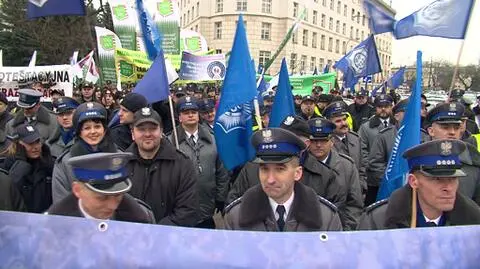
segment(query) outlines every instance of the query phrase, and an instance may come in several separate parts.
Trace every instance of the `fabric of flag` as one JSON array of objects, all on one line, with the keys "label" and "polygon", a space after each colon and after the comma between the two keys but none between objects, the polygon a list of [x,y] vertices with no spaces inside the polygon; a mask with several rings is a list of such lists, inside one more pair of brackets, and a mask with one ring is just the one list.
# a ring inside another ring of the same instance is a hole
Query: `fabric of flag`
[{"label": "fabric of flag", "polygon": [[30,60],[28,67],[34,67],[36,66],[37,52],[36,50],[35,50]]},{"label": "fabric of flag", "polygon": [[324,74],[329,73],[330,69],[330,65],[328,64],[326,64],[323,71]]},{"label": "fabric of flag", "polygon": [[263,93],[268,89],[269,83],[266,82],[264,78],[264,77],[263,73],[258,80],[257,85],[257,99],[261,107],[262,105],[263,107]]},{"label": "fabric of flag", "polygon": [[402,155],[407,149],[419,144],[421,140],[420,130],[421,112],[421,96],[422,90],[421,86],[422,76],[422,67],[421,52],[418,52],[417,59],[417,81],[410,97],[404,117],[400,127],[398,130],[395,141],[383,179],[377,196],[377,200],[381,200],[389,197],[391,193],[405,184],[406,180],[406,176],[409,170],[407,160]]},{"label": "fabric of flag", "polygon": [[364,5],[366,11],[369,16],[370,20],[370,27],[371,31],[375,34],[379,34],[389,32],[394,32],[395,21],[394,17],[388,14],[385,10],[378,6],[372,3],[371,1],[365,0]]},{"label": "fabric of flag", "polygon": [[84,16],[86,13],[84,0],[28,0],[27,9],[27,15],[28,19],[32,19],[40,17],[55,16],[69,15],[73,15]]},{"label": "fabric of flag", "polygon": [[164,100],[168,98],[169,94],[169,85],[168,78],[163,51],[161,48],[157,57],[143,77],[137,84],[132,92],[138,93],[144,96],[147,100],[149,104]]},{"label": "fabric of flag", "polygon": [[162,45],[162,36],[158,30],[156,25],[148,12],[144,6],[143,0],[136,0],[136,5],[139,23],[143,37],[144,45],[145,45],[145,49],[150,60],[154,61],[159,53]]},{"label": "fabric of flag", "polygon": [[388,87],[392,89],[396,89],[401,85],[404,83],[404,79],[405,67],[401,67],[398,71],[393,74],[388,81]]},{"label": "fabric of flag", "polygon": [[334,68],[338,69],[342,71],[344,75],[348,77],[348,81],[352,81],[352,76],[356,78],[362,77],[381,72],[382,71],[377,51],[375,40],[373,35],[371,35],[363,41],[338,61],[335,63]]},{"label": "fabric of flag", "polygon": [[316,66],[315,67],[315,68],[313,72],[313,75],[318,75],[318,70]]},{"label": "fabric of flag", "polygon": [[230,170],[236,167],[244,164],[253,158],[255,153],[250,141],[252,134],[253,120],[252,116],[253,106],[253,101],[257,94],[255,70],[252,65],[242,14],[238,20],[232,49],[222,89],[222,93],[216,114],[214,130],[218,153],[226,168]]},{"label": "fabric of flag", "polygon": [[285,58],[283,58],[279,77],[279,81],[273,104],[272,109],[270,116],[269,127],[280,127],[281,124],[287,116],[295,116],[295,108],[294,103],[291,86],[289,79],[288,70]]},{"label": "fabric of flag", "polygon": [[383,83],[379,85],[372,90],[371,95],[373,97],[377,96],[378,94],[386,92],[385,91],[385,83]]},{"label": "fabric of flag", "polygon": [[72,72],[74,76],[82,79],[88,82],[95,83],[98,81],[99,77],[98,70],[97,70],[93,56],[94,56],[94,51],[92,51],[88,54],[82,59],[75,64],[72,68]]}]

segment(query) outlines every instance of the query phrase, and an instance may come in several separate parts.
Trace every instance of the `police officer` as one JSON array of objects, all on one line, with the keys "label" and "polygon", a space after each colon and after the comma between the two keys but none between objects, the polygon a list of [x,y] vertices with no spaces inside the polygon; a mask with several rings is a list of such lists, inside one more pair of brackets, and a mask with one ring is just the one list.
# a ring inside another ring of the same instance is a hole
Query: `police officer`
[{"label": "police officer", "polygon": [[311,135],[309,150],[319,163],[324,163],[333,169],[337,175],[336,180],[341,185],[340,193],[345,194],[345,203],[339,207],[340,216],[344,230],[355,230],[361,213],[363,208],[363,202],[362,191],[360,183],[359,175],[353,160],[348,156],[337,152],[333,146],[332,136],[336,126],[331,121],[324,119],[313,119],[308,122]]},{"label": "police officer", "polygon": [[304,96],[300,105],[301,109],[301,113],[300,115],[304,120],[308,120],[312,118],[316,118],[321,116],[315,112],[315,108],[316,106],[314,97],[310,95],[306,95],[308,96]]},{"label": "police officer", "polygon": [[357,132],[362,124],[370,119],[375,113],[375,109],[372,105],[368,103],[368,92],[363,88],[355,94],[354,103],[349,105],[347,109],[351,115],[353,119],[353,132]]},{"label": "police officer", "polygon": [[32,89],[21,89],[17,91],[19,95],[17,103],[18,108],[19,107],[23,109],[17,112],[14,118],[9,121],[6,126],[7,134],[13,136],[15,128],[21,124],[27,123],[36,127],[40,134],[43,141],[44,141],[53,136],[57,124],[54,114],[49,113],[48,109],[41,105],[40,98],[44,95],[40,92]]},{"label": "police officer", "polygon": [[317,99],[317,107],[319,111],[319,113],[323,113],[323,111],[325,108],[327,106],[332,102],[333,98],[333,96],[328,94],[320,94]]},{"label": "police officer", "polygon": [[73,157],[67,161],[73,170],[74,180],[72,183],[72,193],[61,200],[55,203],[48,209],[47,214],[89,218],[89,219],[106,220],[114,220],[144,223],[154,223],[154,216],[146,205],[126,193],[131,189],[132,185],[125,167],[132,154],[126,153],[95,153],[89,155]]},{"label": "police officer", "polygon": [[254,133],[251,140],[253,147],[257,150],[254,162],[260,164],[259,174],[260,184],[249,189],[243,196],[232,203],[225,209],[225,228],[233,230],[271,231],[341,231],[341,223],[335,206],[323,198],[317,196],[314,190],[298,182],[302,177],[303,170],[300,165],[299,154],[306,146],[296,135],[286,130],[278,128],[267,128]]},{"label": "police officer", "polygon": [[200,112],[203,124],[209,128],[212,132],[214,127],[215,115],[216,111],[215,110],[215,104],[213,99],[204,99],[200,101],[199,109],[200,107]]},{"label": "police officer", "polygon": [[94,87],[93,83],[89,82],[85,82],[80,85],[81,95],[79,102],[79,103],[92,102],[96,101],[100,102],[100,100],[96,100],[94,93]]},{"label": "police officer", "polygon": [[67,148],[73,145],[74,142],[75,130],[73,127],[73,115],[75,110],[80,104],[74,99],[70,97],[59,97],[53,104],[54,111],[56,115],[58,124],[54,134],[46,143],[49,147],[53,158],[55,159]]},{"label": "police officer", "polygon": [[324,111],[324,116],[336,125],[332,138],[334,143],[334,146],[338,153],[341,153],[350,157],[354,161],[355,165],[358,170],[362,189],[362,192],[365,193],[367,188],[366,179],[366,173],[365,166],[361,157],[361,149],[360,138],[357,133],[350,131],[347,121],[349,117],[344,103],[340,101],[336,101],[327,106]]},{"label": "police officer", "polygon": [[466,174],[462,167],[459,155],[466,150],[465,142],[457,140],[448,140],[442,139],[424,143],[409,149],[402,156],[407,159],[409,169],[408,184],[392,193],[388,200],[384,200],[372,205],[366,209],[360,221],[359,229],[366,230],[389,229],[415,227],[426,227],[468,225],[480,224],[480,208],[470,199],[457,191],[460,183],[459,177],[463,179]]}]

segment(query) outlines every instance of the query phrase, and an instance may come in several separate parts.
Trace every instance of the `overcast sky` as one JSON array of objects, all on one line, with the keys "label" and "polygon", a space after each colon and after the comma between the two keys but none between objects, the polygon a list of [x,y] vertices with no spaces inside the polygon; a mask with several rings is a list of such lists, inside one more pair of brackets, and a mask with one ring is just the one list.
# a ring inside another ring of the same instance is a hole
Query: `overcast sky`
[{"label": "overcast sky", "polygon": [[[415,63],[416,51],[420,49],[423,51],[423,60],[446,60],[456,64],[457,57],[461,44],[462,40],[453,40],[441,38],[427,37],[413,37],[405,39],[399,40],[394,40],[393,45],[392,66],[409,65]],[[478,0],[470,20],[469,28],[465,42],[464,49],[461,59],[461,64],[478,64],[480,61],[480,37],[479,33],[480,27],[480,10]],[[431,2],[433,0],[393,0],[392,6],[397,11],[396,20],[401,19]],[[384,0],[388,3],[390,0]]]}]

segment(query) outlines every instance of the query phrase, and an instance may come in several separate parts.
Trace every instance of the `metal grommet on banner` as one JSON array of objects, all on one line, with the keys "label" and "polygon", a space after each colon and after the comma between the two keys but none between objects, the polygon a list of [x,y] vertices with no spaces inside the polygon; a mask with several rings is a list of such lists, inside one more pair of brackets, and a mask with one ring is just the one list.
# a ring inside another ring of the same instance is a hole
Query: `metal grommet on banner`
[{"label": "metal grommet on banner", "polygon": [[108,224],[105,222],[100,222],[98,225],[98,229],[100,232],[104,232],[107,231],[108,228]]},{"label": "metal grommet on banner", "polygon": [[328,240],[328,235],[325,233],[321,233],[319,236],[319,237],[322,242],[327,242]]}]

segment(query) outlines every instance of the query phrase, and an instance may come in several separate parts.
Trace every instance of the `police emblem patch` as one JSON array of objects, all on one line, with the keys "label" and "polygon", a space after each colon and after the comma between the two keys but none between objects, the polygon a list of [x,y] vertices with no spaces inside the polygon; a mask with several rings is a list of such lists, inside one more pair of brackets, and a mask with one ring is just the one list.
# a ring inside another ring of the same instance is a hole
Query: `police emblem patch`
[{"label": "police emblem patch", "polygon": [[34,128],[32,126],[28,125],[29,126],[26,126],[27,131],[30,132],[34,132]]},{"label": "police emblem patch", "polygon": [[262,135],[264,144],[265,143],[269,143],[273,142],[272,131],[267,129],[268,130],[262,130]]},{"label": "police emblem patch", "polygon": [[151,116],[151,112],[150,108],[146,107],[144,108],[142,108],[141,113],[143,116]]},{"label": "police emblem patch", "polygon": [[368,53],[366,48],[364,47],[359,47],[361,48],[354,49],[347,58],[348,61],[356,76],[360,76],[361,75],[365,72],[367,60],[367,55]]},{"label": "police emblem patch", "polygon": [[86,105],[88,109],[89,108],[90,109],[94,107],[94,104],[92,102],[88,102]]},{"label": "police emblem patch", "polygon": [[448,141],[444,141],[446,142],[442,142],[440,146],[441,149],[440,154],[443,156],[447,156],[452,154],[452,143]]},{"label": "police emblem patch", "polygon": [[111,170],[116,170],[120,169],[123,162],[122,158],[113,158],[111,161]]},{"label": "police emblem patch", "polygon": [[457,4],[455,0],[439,0],[431,3],[423,8],[415,14],[414,19],[414,27],[422,29],[429,29],[430,32],[436,31],[440,31],[444,28],[448,26],[457,16],[458,11],[455,7],[456,3]]},{"label": "police emblem patch", "polygon": [[450,107],[449,105],[450,111],[456,111],[457,107],[456,103],[450,103]]},{"label": "police emblem patch", "polygon": [[39,7],[41,7],[47,2],[49,1],[47,0],[29,0],[29,2]]},{"label": "police emblem patch", "polygon": [[284,120],[284,124],[288,126],[290,126],[294,121],[295,120],[294,117],[290,116],[289,116]]},{"label": "police emblem patch", "polygon": [[220,126],[225,133],[228,133],[239,128],[244,130],[246,127],[246,122],[251,119],[251,113],[252,109],[250,104],[245,104],[241,106],[236,106],[220,115],[217,120],[216,125]]}]

